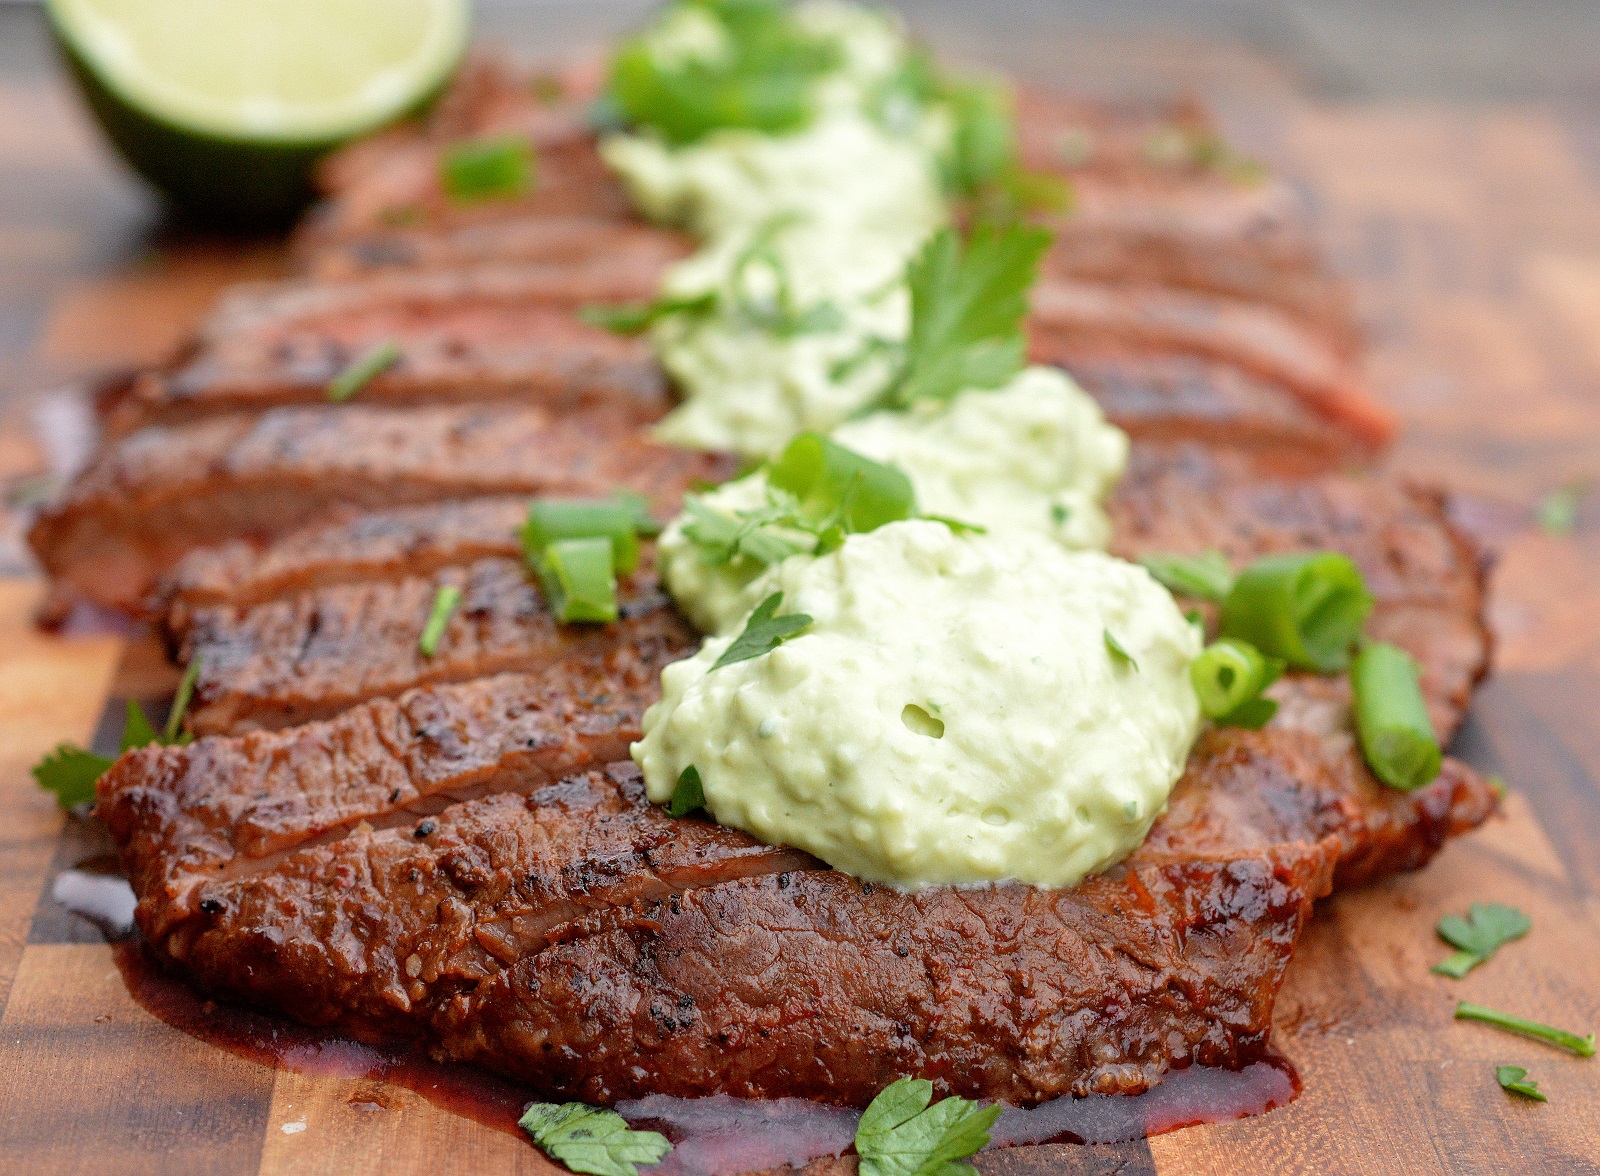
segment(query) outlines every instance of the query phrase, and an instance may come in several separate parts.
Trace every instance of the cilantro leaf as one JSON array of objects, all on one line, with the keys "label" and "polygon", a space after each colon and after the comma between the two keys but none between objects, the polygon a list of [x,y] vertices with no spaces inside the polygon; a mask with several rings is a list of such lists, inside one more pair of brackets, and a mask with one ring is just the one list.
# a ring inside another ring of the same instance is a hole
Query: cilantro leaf
[{"label": "cilantro leaf", "polygon": [[68,809],[94,801],[96,782],[112,764],[114,760],[85,750],[70,743],[62,743],[31,769],[31,773],[40,787],[55,794],[60,807]]},{"label": "cilantro leaf", "polygon": [[946,228],[933,236],[909,265],[906,275],[912,302],[912,326],[900,370],[885,391],[862,411],[904,407],[922,399],[948,400],[966,389],[998,389],[1022,369],[1027,352],[1022,326],[1027,309],[1027,295],[1036,278],[1039,263],[1053,236],[1045,230],[1012,224],[1008,226],[978,225],[964,246],[954,231]]},{"label": "cilantro leaf", "polygon": [[782,601],[782,592],[774,592],[756,607],[745,627],[711,667],[713,671],[726,666],[765,655],[790,638],[802,632],[813,624],[813,618],[804,614],[793,614],[781,617],[774,616]]},{"label": "cilantro leaf", "polygon": [[1501,1065],[1496,1068],[1496,1079],[1499,1085],[1508,1092],[1515,1093],[1536,1101],[1548,1102],[1548,1097],[1538,1089],[1538,1081],[1527,1079],[1527,1071],[1521,1067],[1510,1065]]},{"label": "cilantro leaf", "polygon": [[671,1149],[671,1144],[658,1132],[633,1130],[622,1117],[613,1111],[593,1108],[581,1103],[552,1104],[536,1102],[530,1105],[519,1120],[519,1124],[545,1153],[574,1172],[598,1176],[637,1176],[637,1164],[657,1164]]},{"label": "cilantro leaf", "polygon": [[682,817],[694,811],[704,809],[706,804],[702,779],[696,767],[691,764],[682,771],[667,805],[668,814],[674,817]]},{"label": "cilantro leaf", "polygon": [[[30,770],[39,786],[56,794],[58,804],[65,809],[94,802],[97,780],[112,766],[115,760],[89,751],[69,742],[62,742]],[[164,731],[157,733],[136,699],[128,700],[124,725],[119,744],[121,752],[152,745],[180,746],[192,742],[194,736],[180,729],[200,671],[200,658],[190,661],[180,682]]]},{"label": "cilantro leaf", "polygon": [[[784,215],[771,219],[755,233],[731,265],[729,281],[733,305],[739,317],[750,326],[784,339],[800,335],[835,330],[847,324],[845,317],[833,303],[824,301],[803,310],[798,307],[786,263],[773,243],[783,231],[799,221],[794,215]],[[772,287],[768,292],[758,278],[765,271]]]},{"label": "cilantro leaf", "polygon": [[592,304],[581,307],[577,315],[584,323],[619,335],[628,336],[640,334],[662,319],[679,314],[701,315],[712,311],[717,306],[718,296],[714,291],[692,296],[661,296],[648,302],[611,305]]},{"label": "cilantro leaf", "polygon": [[1103,629],[1103,641],[1114,662],[1127,665],[1138,673],[1139,669],[1137,661],[1120,643],[1114,635],[1107,629]]},{"label": "cilantro leaf", "polygon": [[1531,919],[1517,908],[1497,903],[1472,903],[1466,920],[1452,914],[1439,919],[1436,929],[1440,937],[1458,950],[1431,969],[1435,973],[1457,979],[1464,977],[1470,970],[1488,959],[1504,944],[1525,936],[1531,928]]},{"label": "cilantro leaf", "polygon": [[988,528],[980,524],[966,522],[952,517],[936,514],[926,514],[918,517],[945,525],[955,536],[974,535],[983,535],[988,533]]},{"label": "cilantro leaf", "polygon": [[1233,586],[1234,578],[1228,559],[1219,551],[1213,550],[1199,556],[1189,556],[1167,553],[1154,553],[1141,558],[1139,562],[1155,579],[1172,592],[1191,597],[1221,602]]},{"label": "cilantro leaf", "polygon": [[989,1142],[989,1129],[1002,1111],[998,1105],[985,1106],[954,1096],[932,1103],[932,1083],[924,1079],[902,1078],[881,1091],[862,1115],[854,1143],[860,1156],[860,1176],[959,1176],[976,1170],[958,1161],[982,1149]]}]

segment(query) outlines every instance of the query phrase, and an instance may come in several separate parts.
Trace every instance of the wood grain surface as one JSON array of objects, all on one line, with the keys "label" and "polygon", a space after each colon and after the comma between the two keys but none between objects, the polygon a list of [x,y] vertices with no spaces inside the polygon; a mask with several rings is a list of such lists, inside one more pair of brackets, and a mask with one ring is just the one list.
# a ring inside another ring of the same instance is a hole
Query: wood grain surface
[{"label": "wood grain surface", "polygon": [[[1239,1173],[1600,1172],[1600,1059],[1575,1059],[1537,1043],[1450,1019],[1454,1000],[1465,997],[1586,1033],[1600,1027],[1600,499],[1588,497],[1572,536],[1546,536],[1531,523],[1540,497],[1571,480],[1600,478],[1600,182],[1558,111],[1542,107],[1322,106],[1270,85],[1223,110],[1252,147],[1305,184],[1335,262],[1356,281],[1371,329],[1374,381],[1407,421],[1396,465],[1463,490],[1462,513],[1499,551],[1491,608],[1498,663],[1455,750],[1512,787],[1502,818],[1444,851],[1427,870],[1324,903],[1299,950],[1277,1012],[1277,1042],[1299,1068],[1306,1091],[1293,1105],[1252,1120],[1186,1129],[1125,1146],[1023,1148],[978,1157],[982,1172]],[[0,589],[0,1169],[32,1173],[411,1173],[552,1171],[528,1144],[382,1080],[322,1076],[252,1061],[156,1018],[130,996],[108,945],[49,898],[54,874],[106,850],[94,825],[62,817],[26,771],[54,743],[112,731],[106,699],[159,693],[169,673],[147,647],[106,637],[52,639],[29,624],[40,583],[16,576]],[[33,387],[149,359],[174,342],[223,282],[273,270],[273,249],[169,238],[143,258],[103,257],[47,234],[29,237],[0,223],[0,284],[23,271],[10,257],[63,266],[2,388]],[[1533,915],[1533,932],[1457,983],[1428,973],[1444,952],[1432,924],[1472,901],[1512,902]],[[39,200],[66,189],[84,161],[81,129],[52,136],[35,123],[0,118],[0,163],[25,159],[43,178]],[[24,433],[29,402],[14,396],[0,405],[0,479],[15,490],[44,470],[47,453]],[[1494,1082],[1495,1065],[1523,1065],[1551,1097],[1543,1106],[1508,1096]],[[64,119],[59,102],[33,93],[0,93],[6,110]]]}]

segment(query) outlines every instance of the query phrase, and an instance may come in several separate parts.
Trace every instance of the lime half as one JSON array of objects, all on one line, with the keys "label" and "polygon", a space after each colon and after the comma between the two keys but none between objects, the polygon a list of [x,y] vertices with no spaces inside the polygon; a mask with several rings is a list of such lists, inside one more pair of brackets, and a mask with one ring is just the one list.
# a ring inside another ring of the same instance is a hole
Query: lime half
[{"label": "lime half", "polygon": [[326,150],[413,111],[439,92],[462,60],[470,23],[468,0],[48,0],[47,7],[60,45],[100,123],[127,161],[185,211],[207,220],[250,225],[286,221],[311,198],[310,169]]}]

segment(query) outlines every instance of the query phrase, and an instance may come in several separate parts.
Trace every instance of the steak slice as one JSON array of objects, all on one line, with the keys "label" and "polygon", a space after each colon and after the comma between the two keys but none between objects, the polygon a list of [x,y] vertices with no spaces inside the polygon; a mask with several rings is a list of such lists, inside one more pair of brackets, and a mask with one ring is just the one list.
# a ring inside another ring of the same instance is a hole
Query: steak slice
[{"label": "steak slice", "polygon": [[328,384],[354,360],[380,344],[395,343],[400,358],[359,389],[360,403],[373,406],[515,400],[564,412],[600,408],[640,425],[658,418],[671,406],[666,381],[644,340],[622,338],[578,320],[577,306],[653,296],[665,261],[607,257],[575,265],[388,274],[343,282],[288,282],[238,287],[209,319],[188,359],[174,371],[146,374],[117,402],[105,420],[105,433],[116,437],[152,424],[171,424],[211,415],[262,411],[286,405],[326,403]]},{"label": "steak slice", "polygon": [[1030,356],[1036,361],[1070,367],[1075,357],[1132,352],[1148,355],[1188,355],[1225,362],[1276,387],[1349,435],[1353,445],[1374,451],[1390,443],[1396,425],[1392,413],[1372,398],[1355,368],[1325,338],[1271,308],[1219,297],[1166,289],[1114,286],[1043,279],[1035,289],[1029,318]]},{"label": "steak slice", "polygon": [[[1133,559],[1156,553],[1198,554],[1220,550],[1236,568],[1259,556],[1282,551],[1326,549],[1344,552],[1358,565],[1377,604],[1367,626],[1369,635],[1404,647],[1419,663],[1424,694],[1440,738],[1447,741],[1460,723],[1474,688],[1488,671],[1491,637],[1483,619],[1485,562],[1470,541],[1449,522],[1443,494],[1382,476],[1326,476],[1309,479],[1262,478],[1244,461],[1192,445],[1169,448],[1136,445],[1125,477],[1107,504],[1113,527],[1112,552]],[[1297,722],[1323,731],[1342,725],[1349,690],[1345,678],[1301,677],[1295,705],[1306,709]],[[1337,713],[1314,719],[1310,711],[1331,708]]]},{"label": "steak slice", "polygon": [[[396,695],[414,686],[466,680],[509,671],[530,672],[577,657],[592,657],[614,649],[661,650],[666,661],[697,648],[700,636],[679,616],[648,570],[619,587],[619,622],[605,625],[557,623],[520,559],[488,558],[472,564],[394,580],[327,586],[243,609],[221,606],[195,612],[185,639],[181,660],[200,662],[188,724],[196,733],[215,734],[278,728],[332,716],[368,699]],[[460,600],[431,656],[421,653],[418,641],[438,592],[446,585],[460,588]]]},{"label": "steak slice", "polygon": [[[1387,793],[1323,739],[1295,731],[1216,732],[1201,739],[1169,810],[1142,849],[1108,873],[1058,892],[1013,885],[900,893],[865,884],[700,820],[674,820],[646,802],[631,764],[531,792],[509,781],[505,793],[463,801],[421,821],[402,807],[289,853],[280,840],[250,870],[169,860],[193,835],[149,836],[142,831],[195,803],[177,784],[245,800],[265,782],[249,769],[206,776],[205,762],[247,759],[283,776],[281,745],[355,721],[355,711],[330,725],[129,753],[101,783],[101,805],[135,872],[140,923],[155,950],[207,991],[359,1035],[430,1039],[439,1055],[483,1064],[531,1084],[540,1095],[604,1102],[640,1094],[802,1096],[860,1105],[900,1074],[929,1076],[943,1092],[1029,1103],[1064,1094],[1143,1090],[1184,1064],[1243,1065],[1265,1050],[1274,996],[1303,921],[1345,863],[1360,863],[1360,878],[1425,861],[1444,837],[1480,822],[1494,806],[1489,787],[1457,763],[1419,793]],[[362,762],[319,767],[335,780],[363,780]]]},{"label": "steak slice", "polygon": [[190,550],[236,538],[264,539],[350,512],[476,496],[539,493],[605,495],[623,487],[644,494],[665,514],[675,510],[685,489],[699,481],[723,481],[736,468],[728,457],[658,447],[633,430],[598,414],[553,415],[537,408],[433,407],[398,411],[353,406],[274,410],[255,418],[222,418],[182,426],[146,428],[103,449],[62,499],[41,513],[28,537],[43,566],[67,589],[101,605],[137,612],[156,580]]}]

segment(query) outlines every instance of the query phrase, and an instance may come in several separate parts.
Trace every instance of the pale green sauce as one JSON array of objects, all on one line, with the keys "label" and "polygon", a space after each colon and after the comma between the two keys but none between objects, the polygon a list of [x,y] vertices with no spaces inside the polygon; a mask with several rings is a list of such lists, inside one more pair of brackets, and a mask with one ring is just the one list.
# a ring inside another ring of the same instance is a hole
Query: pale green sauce
[{"label": "pale green sauce", "polygon": [[[1096,553],[1075,553],[1022,532],[960,537],[936,522],[913,519],[850,538],[834,553],[780,564],[767,586],[783,592],[784,612],[806,612],[815,624],[768,655],[709,671],[732,637],[710,637],[696,656],[665,669],[662,698],[644,717],[644,738],[632,747],[653,800],[665,802],[684,768],[697,767],[713,817],[771,843],[794,845],[851,874],[905,888],[1014,879],[1043,886],[1068,886],[1115,861],[1140,844],[1181,772],[1199,725],[1198,706],[1186,675],[1202,639],[1168,594],[1142,568]],[[1134,657],[1137,669],[1109,652],[1107,631]]]}]

